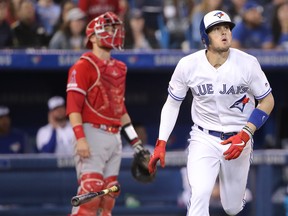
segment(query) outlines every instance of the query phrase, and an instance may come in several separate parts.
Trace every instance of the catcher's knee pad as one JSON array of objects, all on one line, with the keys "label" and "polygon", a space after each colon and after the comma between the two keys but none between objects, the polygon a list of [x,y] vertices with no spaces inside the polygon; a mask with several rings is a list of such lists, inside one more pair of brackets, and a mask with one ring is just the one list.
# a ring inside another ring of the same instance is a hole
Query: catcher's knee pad
[{"label": "catcher's knee pad", "polygon": [[[102,197],[101,199],[100,208],[102,209],[101,216],[110,216],[114,207],[115,203],[115,198],[119,196],[120,192],[119,190],[118,192],[114,192],[110,193],[107,195]],[[119,185],[118,181],[117,180],[117,176],[113,176],[106,178],[104,181],[104,189],[112,187],[114,185]]]},{"label": "catcher's knee pad", "polygon": [[[86,173],[81,176],[80,181],[80,186],[78,194],[79,195],[91,192],[97,192],[102,190],[104,185],[103,177],[101,174],[97,173]],[[90,201],[81,205],[80,206],[77,215],[88,215],[95,216],[100,204],[101,200],[101,199],[96,197]]]}]

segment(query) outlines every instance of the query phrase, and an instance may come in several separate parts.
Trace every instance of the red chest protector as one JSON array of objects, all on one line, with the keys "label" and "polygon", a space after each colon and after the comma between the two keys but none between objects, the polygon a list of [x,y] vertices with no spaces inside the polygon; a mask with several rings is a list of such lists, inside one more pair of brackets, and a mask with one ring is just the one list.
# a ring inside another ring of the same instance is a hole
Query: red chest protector
[{"label": "red chest protector", "polygon": [[87,92],[85,103],[82,115],[84,122],[89,122],[101,124],[116,125],[120,125],[120,117],[125,113],[124,99],[125,89],[125,85],[127,70],[126,66],[123,62],[113,59],[109,61],[104,61],[99,59],[91,53],[86,53],[80,58],[86,60],[93,66],[88,68],[94,71],[89,71],[89,74],[93,74],[90,81],[91,86],[89,88]]}]

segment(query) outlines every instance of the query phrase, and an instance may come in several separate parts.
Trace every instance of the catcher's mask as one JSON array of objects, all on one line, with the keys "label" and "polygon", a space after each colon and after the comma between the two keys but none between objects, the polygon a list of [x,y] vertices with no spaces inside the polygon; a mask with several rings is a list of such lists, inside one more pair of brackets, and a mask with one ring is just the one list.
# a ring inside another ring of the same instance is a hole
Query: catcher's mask
[{"label": "catcher's mask", "polygon": [[[115,49],[119,49],[119,50],[123,49],[125,33],[124,27],[122,22],[117,15],[112,12],[107,12],[97,17],[89,22],[86,28],[86,32],[87,40],[86,46],[89,50],[90,49],[92,48],[92,44],[90,40],[89,39],[94,33],[98,39],[99,38],[102,46],[106,48]],[[107,30],[107,26],[112,26],[113,28],[113,33],[108,32]]]},{"label": "catcher's mask", "polygon": [[235,26],[235,23],[232,22],[229,16],[224,12],[219,10],[215,10],[206,14],[201,21],[200,26],[200,33],[203,44],[207,47],[209,46],[209,41],[208,32],[211,27],[220,23],[227,23],[229,26],[231,31]]},{"label": "catcher's mask", "polygon": [[152,174],[149,173],[148,169],[143,168],[143,167],[136,162],[134,158],[134,160],[132,164],[131,171],[133,177],[138,181],[144,183],[148,183],[152,182],[155,178],[155,174],[156,172]]}]

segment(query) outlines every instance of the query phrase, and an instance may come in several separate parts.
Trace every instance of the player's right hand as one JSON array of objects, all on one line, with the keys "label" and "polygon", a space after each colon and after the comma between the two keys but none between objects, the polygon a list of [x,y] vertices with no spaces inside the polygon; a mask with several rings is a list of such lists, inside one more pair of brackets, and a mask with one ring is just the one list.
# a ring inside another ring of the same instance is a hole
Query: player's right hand
[{"label": "player's right hand", "polygon": [[148,169],[150,173],[155,173],[156,169],[156,167],[158,160],[160,160],[160,164],[163,169],[165,167],[165,163],[166,145],[166,141],[160,140],[158,139],[155,146],[154,153],[151,155],[150,160],[148,165]]},{"label": "player's right hand", "polygon": [[77,142],[76,148],[76,152],[79,156],[83,158],[87,158],[90,157],[90,151],[89,146],[87,142],[86,138],[83,137],[83,138],[78,139]]},{"label": "player's right hand", "polygon": [[245,130],[241,130],[239,133],[221,142],[222,145],[225,145],[231,143],[231,145],[228,149],[228,150],[223,153],[224,156],[226,160],[229,160],[238,158],[242,152],[246,145],[246,144],[250,139],[251,138],[249,134]]}]

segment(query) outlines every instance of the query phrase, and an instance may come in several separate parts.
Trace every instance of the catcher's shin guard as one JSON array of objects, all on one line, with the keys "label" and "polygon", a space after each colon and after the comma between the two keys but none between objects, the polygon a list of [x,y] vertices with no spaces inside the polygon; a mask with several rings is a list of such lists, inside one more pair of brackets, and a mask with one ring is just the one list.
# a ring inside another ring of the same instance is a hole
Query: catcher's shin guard
[{"label": "catcher's shin guard", "polygon": [[[79,195],[91,192],[97,192],[102,190],[104,185],[103,177],[101,174],[97,173],[86,173],[81,176],[79,189],[78,190],[78,195]],[[100,203],[101,199],[96,197],[90,201],[79,206],[75,213],[73,211],[73,216],[95,216],[99,208]]]},{"label": "catcher's shin guard", "polygon": [[[100,205],[101,211],[100,215],[103,216],[110,216],[112,215],[112,211],[114,207],[115,203],[115,198],[119,196],[120,192],[120,191],[116,192],[113,192],[108,194],[108,195],[101,197],[101,201]],[[117,176],[113,176],[106,178],[104,181],[104,189],[107,188],[109,188],[116,184],[119,185],[118,181],[117,180]]]}]

